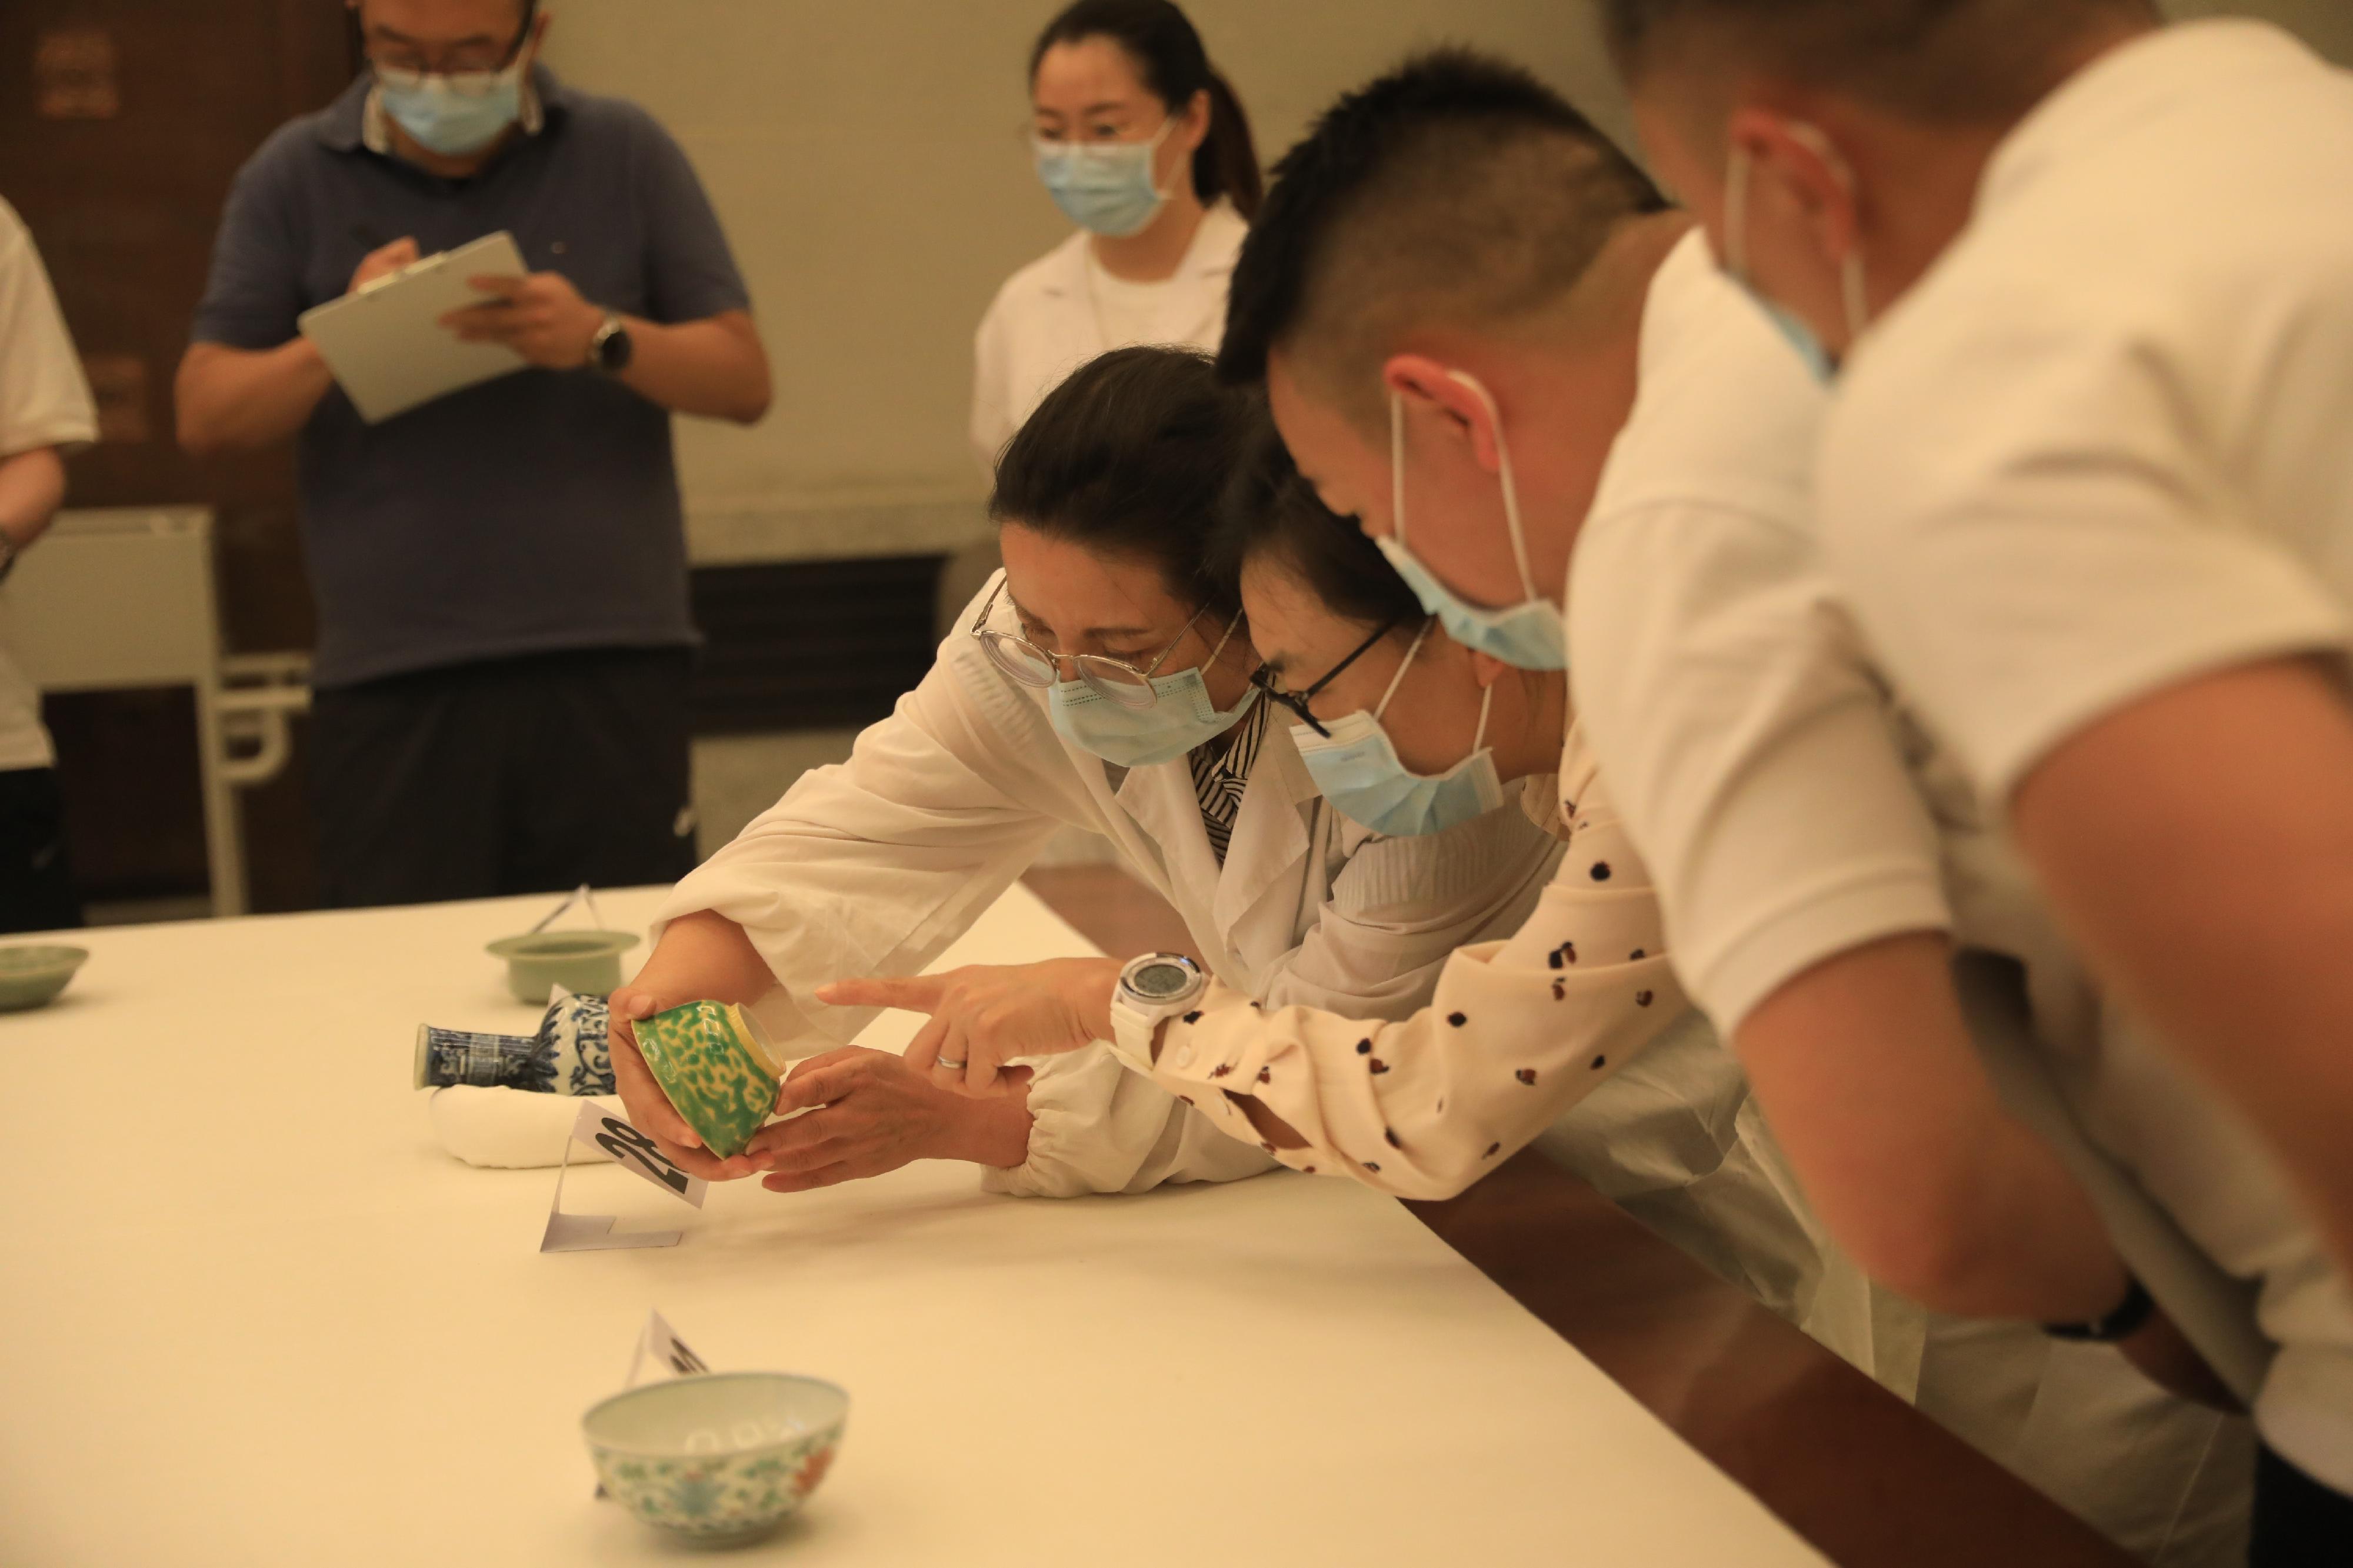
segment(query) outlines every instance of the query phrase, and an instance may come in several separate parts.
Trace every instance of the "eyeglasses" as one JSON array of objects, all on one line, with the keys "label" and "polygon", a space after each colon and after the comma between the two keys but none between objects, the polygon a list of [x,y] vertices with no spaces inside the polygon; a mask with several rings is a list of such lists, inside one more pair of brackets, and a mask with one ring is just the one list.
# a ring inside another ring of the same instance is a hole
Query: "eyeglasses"
[{"label": "eyeglasses", "polygon": [[1291,692],[1278,689],[1263,666],[1252,677],[1253,683],[1271,700],[1282,704],[1322,738],[1330,739],[1330,731],[1314,713],[1309,704],[1340,676],[1403,623],[1395,620],[1380,627],[1322,678],[1303,692]]},{"label": "eyeglasses", "polygon": [[499,89],[507,75],[507,65],[497,62],[451,62],[446,70],[433,70],[417,64],[396,64],[382,60],[372,60],[373,72],[380,82],[396,91],[419,91],[427,79],[438,79],[454,98],[485,98]]},{"label": "eyeglasses", "polygon": [[989,628],[987,624],[1005,584],[1001,576],[969,630],[994,663],[1012,679],[1034,688],[1048,688],[1060,683],[1061,663],[1071,664],[1078,679],[1096,694],[1121,706],[1138,710],[1153,708],[1159,697],[1151,679],[1176,651],[1207,611],[1198,611],[1179,634],[1145,669],[1106,656],[1089,654],[1058,654],[1043,649],[1019,636]]},{"label": "eyeglasses", "polygon": [[509,67],[512,66],[531,39],[538,0],[529,0],[522,26],[512,43],[495,53],[480,47],[461,48],[444,60],[429,61],[413,50],[403,47],[395,58],[380,58],[370,48],[370,63],[379,80],[399,91],[418,91],[427,77],[440,77],[454,96],[484,97],[494,89]]}]

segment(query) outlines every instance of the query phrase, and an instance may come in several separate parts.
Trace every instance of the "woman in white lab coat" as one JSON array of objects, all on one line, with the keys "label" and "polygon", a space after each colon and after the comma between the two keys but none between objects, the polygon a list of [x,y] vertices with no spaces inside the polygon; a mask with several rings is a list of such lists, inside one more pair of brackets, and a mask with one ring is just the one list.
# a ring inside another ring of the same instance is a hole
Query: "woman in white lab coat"
[{"label": "woman in white lab coat", "polygon": [[828,1073],[827,1106],[792,1123],[792,1169],[765,1178],[776,1191],[823,1185],[928,1157],[964,1158],[989,1168],[989,1185],[1029,1194],[1138,1190],[1172,1180],[1228,1179],[1272,1168],[1272,1157],[1099,1051],[1060,1057],[987,1100],[970,1100],[886,1053],[843,1049],[874,1010],[825,1006],[815,986],[845,975],[918,972],[985,911],[1058,829],[1074,826],[1106,835],[1127,868],[1176,907],[1210,972],[1271,1007],[1301,1003],[1374,1017],[1403,1017],[1420,1006],[1452,949],[1517,929],[1549,876],[1560,847],[1520,810],[1494,810],[1436,837],[1381,839],[1340,816],[1321,797],[1283,723],[1271,721],[1232,593],[1201,570],[1203,534],[1264,415],[1252,395],[1220,386],[1206,357],[1186,351],[1131,348],[1092,362],[1050,397],[1008,448],[993,497],[1008,564],[967,610],[923,682],[860,738],[848,764],[815,771],[671,893],[647,966],[615,999],[617,1076],[633,1118],[689,1169],[713,1178],[753,1174],[776,1142],[723,1163],[697,1148],[647,1073],[624,1023],[653,1007],[702,997],[753,1003],[786,1057],[818,1057],[797,1071]]},{"label": "woman in white lab coat", "polygon": [[[1368,538],[1323,508],[1269,432],[1230,497],[1210,569],[1237,585],[1261,665],[1256,679],[1328,802],[1393,845],[1437,839],[1500,805],[1547,825],[1567,851],[1522,927],[1450,958],[1428,1005],[1412,1015],[1370,1017],[1311,1003],[1280,1008],[1214,979],[1180,989],[1153,1008],[1114,1009],[1128,956],[954,971],[915,979],[853,978],[818,993],[833,1003],[907,1007],[934,1015],[906,1056],[946,1084],[986,1091],[997,1059],[1104,1048],[1166,1091],[1189,1099],[1235,1139],[1262,1142],[1291,1168],[1350,1177],[1401,1197],[1451,1197],[1532,1141],[1676,1242],[1858,1363],[1895,1375],[1918,1349],[1918,1326],[1876,1312],[1868,1281],[1823,1238],[1754,1107],[1740,1067],[1686,1002],[1673,973],[1657,900],[1569,717],[1565,674],[1518,670],[1450,639]],[[781,1110],[825,1102],[823,1074],[787,1084]]]},{"label": "woman in white lab coat", "polygon": [[1000,289],[977,329],[970,437],[984,470],[993,469],[1004,447],[1047,394],[1080,365],[1112,349],[1143,342],[1214,347],[1222,330],[1229,279],[1262,186],[1255,150],[1240,100],[1210,65],[1193,25],[1169,0],[1078,0],[1048,24],[1030,54],[1032,155],[1042,184],[1078,229],[1053,250],[1013,275]]}]

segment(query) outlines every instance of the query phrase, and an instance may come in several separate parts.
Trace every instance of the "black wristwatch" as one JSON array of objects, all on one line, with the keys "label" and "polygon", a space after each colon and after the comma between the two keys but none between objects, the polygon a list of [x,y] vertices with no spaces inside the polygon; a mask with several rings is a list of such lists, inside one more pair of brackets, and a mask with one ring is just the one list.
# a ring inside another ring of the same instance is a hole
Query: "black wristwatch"
[{"label": "black wristwatch", "polygon": [[633,350],[632,337],[618,313],[607,311],[589,344],[588,363],[594,368],[607,374],[617,374],[629,364]]},{"label": "black wristwatch", "polygon": [[2156,1301],[2137,1278],[2128,1276],[2128,1289],[2122,1304],[2102,1318],[2086,1323],[2042,1324],[2044,1333],[2055,1339],[2079,1342],[2115,1343],[2130,1337],[2145,1326],[2156,1310]]}]

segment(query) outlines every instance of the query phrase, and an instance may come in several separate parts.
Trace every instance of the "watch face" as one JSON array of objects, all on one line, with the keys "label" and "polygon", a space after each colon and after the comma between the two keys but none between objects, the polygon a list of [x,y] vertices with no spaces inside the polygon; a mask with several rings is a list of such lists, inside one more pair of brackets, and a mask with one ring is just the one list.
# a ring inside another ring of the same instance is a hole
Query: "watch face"
[{"label": "watch face", "polygon": [[632,357],[633,341],[627,328],[616,325],[612,331],[605,337],[598,349],[598,357],[601,367],[609,372],[618,372],[628,367]]},{"label": "watch face", "polygon": [[1128,984],[1131,990],[1147,1001],[1166,1001],[1183,996],[1194,984],[1194,972],[1186,966],[1167,962],[1156,962],[1139,966],[1129,975]]}]

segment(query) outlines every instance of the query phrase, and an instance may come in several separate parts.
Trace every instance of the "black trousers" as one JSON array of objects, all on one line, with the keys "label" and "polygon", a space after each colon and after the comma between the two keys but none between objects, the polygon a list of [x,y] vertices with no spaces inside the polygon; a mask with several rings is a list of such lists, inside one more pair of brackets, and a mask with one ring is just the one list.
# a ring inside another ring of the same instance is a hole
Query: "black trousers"
[{"label": "black trousers", "polygon": [[62,797],[53,768],[0,771],[0,932],[22,932],[81,927],[85,918],[75,890],[68,857]]},{"label": "black trousers", "polygon": [[2265,1446],[2259,1447],[2250,1556],[2250,1568],[2340,1568],[2353,1562],[2353,1497],[2335,1490],[2303,1472]]},{"label": "black trousers", "polygon": [[601,649],[460,665],[316,693],[310,729],[311,797],[319,834],[322,901],[332,908],[409,903],[571,889],[671,883],[695,864],[689,780],[688,649]]}]

